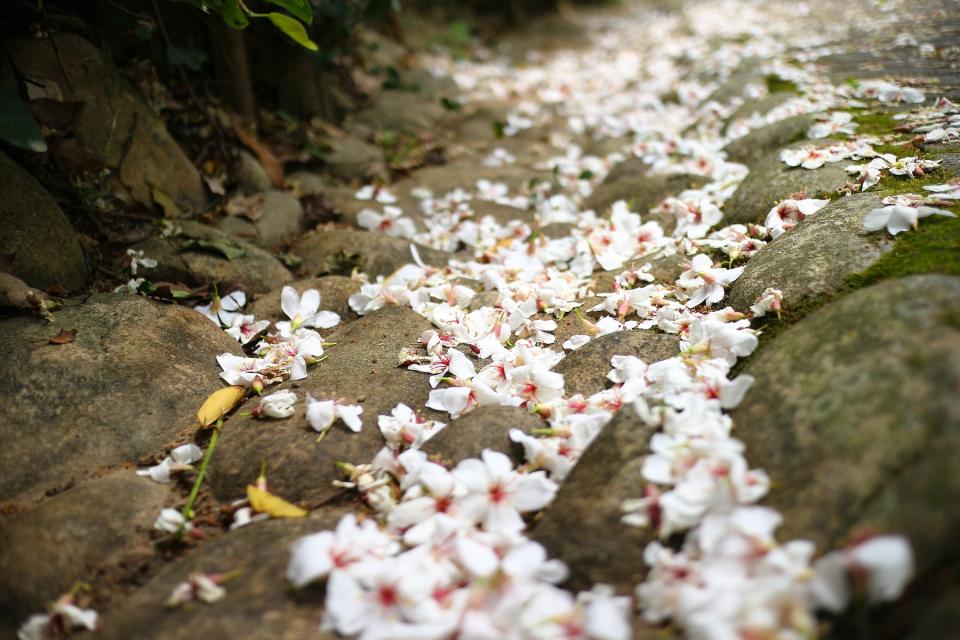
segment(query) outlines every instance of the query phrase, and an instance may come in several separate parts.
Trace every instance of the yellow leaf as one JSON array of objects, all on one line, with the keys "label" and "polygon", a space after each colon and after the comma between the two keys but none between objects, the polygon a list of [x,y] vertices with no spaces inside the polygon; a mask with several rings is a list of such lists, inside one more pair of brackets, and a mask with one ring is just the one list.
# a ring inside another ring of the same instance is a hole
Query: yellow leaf
[{"label": "yellow leaf", "polygon": [[214,423],[240,403],[246,393],[246,387],[235,385],[219,389],[209,396],[197,412],[197,417],[201,425],[205,427]]},{"label": "yellow leaf", "polygon": [[275,518],[290,518],[305,517],[309,513],[301,508],[286,501],[281,498],[261,489],[254,485],[247,485],[247,495],[251,505],[254,510],[261,513],[266,513]]}]

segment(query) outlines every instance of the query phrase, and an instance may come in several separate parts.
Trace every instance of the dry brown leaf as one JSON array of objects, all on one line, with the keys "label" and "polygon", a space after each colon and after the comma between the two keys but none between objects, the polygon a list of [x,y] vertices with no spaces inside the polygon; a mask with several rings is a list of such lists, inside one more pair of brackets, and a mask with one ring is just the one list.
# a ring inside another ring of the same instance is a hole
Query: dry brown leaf
[{"label": "dry brown leaf", "polygon": [[55,345],[62,345],[74,342],[78,329],[61,329],[58,334],[48,339],[48,344]]},{"label": "dry brown leaf", "polygon": [[239,404],[246,394],[247,388],[239,385],[234,385],[217,390],[208,397],[200,408],[197,413],[197,418],[201,425],[205,427],[214,423]]}]

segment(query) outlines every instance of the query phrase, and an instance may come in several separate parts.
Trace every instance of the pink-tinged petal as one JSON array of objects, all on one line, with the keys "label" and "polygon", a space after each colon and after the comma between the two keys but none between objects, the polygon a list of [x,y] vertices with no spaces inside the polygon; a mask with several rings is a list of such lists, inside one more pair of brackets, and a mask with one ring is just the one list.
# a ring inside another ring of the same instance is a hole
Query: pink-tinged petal
[{"label": "pink-tinged petal", "polygon": [[453,387],[442,389],[436,389],[430,392],[426,407],[440,411],[445,411],[454,417],[458,416],[466,407],[469,399],[470,391],[469,387]]},{"label": "pink-tinged petal", "polygon": [[333,629],[345,636],[354,636],[363,631],[374,618],[372,608],[357,580],[351,575],[344,571],[334,571],[327,584],[326,593],[324,627]]}]

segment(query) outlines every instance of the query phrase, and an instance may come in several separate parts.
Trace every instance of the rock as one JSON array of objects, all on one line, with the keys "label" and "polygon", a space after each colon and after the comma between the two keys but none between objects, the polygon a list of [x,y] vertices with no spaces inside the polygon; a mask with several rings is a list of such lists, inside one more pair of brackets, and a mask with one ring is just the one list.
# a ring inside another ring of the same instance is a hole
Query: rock
[{"label": "rock", "polygon": [[437,76],[424,68],[412,68],[399,71],[399,82],[404,90],[418,92],[434,101],[438,101],[442,98],[455,99],[460,95],[461,91],[458,85],[451,76]]},{"label": "rock", "polygon": [[645,219],[657,219],[669,234],[676,220],[662,218],[648,212],[651,208],[656,206],[666,197],[675,195],[687,189],[702,186],[706,181],[703,177],[686,174],[650,174],[629,176],[616,181],[606,180],[586,199],[582,208],[593,210],[600,215],[605,215],[613,203],[620,200],[626,201],[631,211],[638,212]]},{"label": "rock", "polygon": [[929,638],[949,638],[960,626],[960,589],[955,586],[944,592],[939,593],[934,596],[933,602],[925,603],[925,613],[914,625],[911,633],[904,640],[925,640]]},{"label": "rock", "polygon": [[585,150],[585,154],[603,158],[615,153],[625,153],[632,146],[633,142],[632,136],[624,136],[622,137],[607,137],[600,139],[591,139]]},{"label": "rock", "polygon": [[485,200],[473,199],[469,204],[474,213],[474,219],[478,221],[487,216],[492,216],[500,225],[507,225],[512,222],[517,221],[530,225],[534,223],[535,213],[531,210],[526,210]]},{"label": "rock", "polygon": [[628,178],[645,177],[650,171],[651,165],[639,158],[632,156],[623,161],[616,164],[605,177],[605,182],[619,182]]},{"label": "rock", "polygon": [[[828,163],[818,169],[810,170],[797,167],[789,167],[779,159],[779,150],[763,157],[757,163],[723,207],[725,214],[723,224],[762,222],[769,210],[779,202],[797,192],[804,192],[807,197],[829,197],[848,182],[849,177],[844,168],[850,164],[850,160]],[[802,146],[811,143],[803,142],[789,147]],[[833,141],[828,141],[822,144],[829,145]]]},{"label": "rock", "polygon": [[[163,569],[123,603],[118,609],[103,616],[97,637],[106,640],[124,640],[148,637],[152,640],[172,640],[183,638],[187,628],[190,636],[260,640],[289,640],[307,638],[331,640],[335,637],[319,630],[324,600],[323,588],[293,589],[284,577],[289,557],[289,546],[298,538],[318,531],[334,529],[342,513],[343,509],[324,509],[322,513],[302,519],[258,522],[213,540],[188,556],[175,561]],[[220,602],[209,605],[199,603],[171,609],[164,607],[164,603],[178,584],[187,580],[191,572],[225,573],[234,571],[237,576],[225,583],[226,595]]]},{"label": "rock", "polygon": [[[182,211],[193,212],[201,210],[206,204],[205,190],[199,173],[167,131],[163,122],[96,47],[80,36],[70,33],[61,33],[53,36],[57,48],[51,47],[48,38],[14,38],[6,44],[17,69],[47,96],[66,102],[78,102],[82,105],[69,129],[83,152],[93,161],[113,171],[135,200],[148,206],[171,198]],[[78,163],[77,157],[66,157],[67,163]]]},{"label": "rock", "polygon": [[622,268],[616,270],[595,272],[593,276],[596,283],[596,293],[609,293],[613,291],[613,283],[624,271],[632,269],[640,269],[649,263],[650,267],[649,273],[654,277],[656,282],[663,284],[674,284],[684,270],[687,258],[681,254],[664,255],[658,251],[647,255],[627,261]]},{"label": "rock", "polygon": [[508,453],[516,466],[524,462],[523,448],[509,440],[510,429],[517,428],[528,434],[532,434],[534,430],[545,426],[539,417],[521,408],[504,406],[486,406],[475,409],[452,421],[439,433],[423,445],[422,450],[432,456],[438,456],[445,461],[455,464],[466,458],[479,458],[483,450],[487,448]]},{"label": "rock", "polygon": [[382,150],[353,137],[332,139],[329,143],[331,150],[324,157],[327,166],[333,175],[348,180],[361,180],[368,177],[383,179],[387,177],[387,173]]},{"label": "rock", "polygon": [[272,248],[289,241],[300,233],[304,212],[299,199],[287,192],[273,190],[251,196],[259,216],[253,221],[246,217],[238,215],[221,218],[216,225],[219,229],[237,238],[250,241],[264,248]]},{"label": "rock", "polygon": [[[69,304],[57,312],[53,323],[47,326],[28,316],[3,319],[0,337],[4,367],[0,380],[0,396],[7,400],[0,404],[0,463],[5,479],[0,488],[0,500],[39,492],[82,479],[101,467],[134,462],[144,455],[157,453],[176,436],[196,423],[195,412],[209,394],[222,386],[215,357],[225,352],[242,354],[239,344],[201,315],[185,307],[166,305],[128,294],[95,294],[83,303]],[[74,342],[50,346],[46,341],[63,329],[77,331]]]},{"label": "rock", "polygon": [[550,223],[540,228],[540,233],[544,236],[550,239],[561,239],[569,236],[576,227],[575,223],[554,222],[556,223]]},{"label": "rock", "polygon": [[960,375],[960,277],[925,275],[886,281],[848,295],[807,316],[751,357],[743,370],[757,379],[733,414],[737,437],[745,443],[751,464],[770,473],[772,490],[764,503],[784,513],[779,539],[805,538],[815,542],[820,553],[847,543],[861,530],[899,533],[909,537],[916,559],[916,590],[936,593],[939,575],[957,575],[956,541],[960,532],[960,514],[955,506],[960,489],[960,406],[956,401]]},{"label": "rock", "polygon": [[[301,294],[308,289],[317,289],[321,295],[321,309],[336,312],[341,318],[341,325],[354,320],[359,317],[348,305],[349,296],[359,291],[360,286],[358,282],[343,276],[327,276],[316,278],[309,278],[288,283]],[[246,312],[255,316],[258,320],[265,319],[275,322],[286,318],[281,309],[281,294],[282,288],[277,288],[269,293],[259,296],[247,307]]]},{"label": "rock", "polygon": [[[305,195],[325,195],[329,189],[337,188],[338,183],[328,176],[306,171],[298,171],[287,176],[287,183],[293,186],[295,193],[298,193],[301,197]],[[356,191],[351,188],[351,192]]]},{"label": "rock", "polygon": [[[423,409],[430,389],[427,375],[398,367],[398,353],[418,340],[423,331],[431,328],[430,323],[407,307],[391,306],[348,324],[325,338],[337,344],[326,351],[327,358],[310,369],[308,379],[284,386],[296,389],[301,404],[307,392],[317,399],[343,398],[347,403],[363,405],[363,430],[354,434],[338,421],[322,442],[316,443],[317,434],[307,424],[302,403],[296,416],[285,420],[260,420],[235,414],[225,427],[210,469],[211,485],[216,496],[224,501],[242,497],[245,485],[255,479],[262,462],[267,462],[271,489],[286,499],[309,504],[329,498],[340,490],[330,484],[338,477],[335,462],[368,463],[384,444],[376,422],[378,415],[387,415],[401,402],[431,419],[449,420],[447,415]],[[241,412],[248,410],[257,400],[251,400]]]},{"label": "rock", "polygon": [[649,440],[655,430],[642,422],[632,407],[626,407],[614,416],[584,453],[531,533],[531,537],[545,546],[551,557],[563,560],[569,566],[570,576],[563,586],[572,590],[589,590],[596,583],[609,584],[622,594],[632,593],[634,586],[643,580],[646,572],[643,551],[653,536],[651,530],[628,526],[622,523],[620,506],[624,499],[638,498],[644,484],[641,472],[643,461],[649,449]]},{"label": "rock", "polygon": [[288,193],[280,191],[269,191],[264,194],[264,201],[261,217],[253,223],[257,231],[257,244],[264,247],[274,247],[291,240],[300,233],[303,214],[303,209],[298,199]]},{"label": "rock", "polygon": [[756,129],[743,136],[728,143],[724,149],[730,161],[744,164],[751,168],[772,152],[790,143],[803,135],[816,121],[815,116],[808,114],[799,114]]},{"label": "rock", "polygon": [[84,483],[45,501],[31,511],[12,516],[0,522],[0,618],[10,618],[22,621],[68,591],[76,581],[89,578],[93,569],[104,564],[113,556],[134,546],[149,548],[146,534],[169,495],[169,487],[138,476],[131,470],[122,470]]},{"label": "rock", "polygon": [[739,97],[743,96],[747,85],[765,84],[765,77],[761,69],[762,61],[756,58],[749,58],[741,61],[728,78],[704,100],[704,104],[711,102],[726,104]]},{"label": "rock", "polygon": [[646,330],[632,330],[612,333],[594,339],[578,349],[569,353],[553,370],[564,375],[566,395],[581,394],[589,396],[602,390],[608,386],[607,375],[611,369],[611,358],[615,355],[634,355],[649,364],[678,355],[679,350],[677,336]]},{"label": "rock", "polygon": [[[587,329],[576,312],[571,312],[563,315],[557,322],[557,329],[553,332],[555,337],[555,342],[552,346],[557,350],[562,350],[562,344],[574,335],[583,334],[587,334]],[[589,309],[603,302],[604,298],[597,296],[590,296],[582,300],[583,304],[579,309],[581,314],[589,321],[594,322],[599,319],[600,314],[596,312],[590,312]]]},{"label": "rock", "polygon": [[412,136],[444,130],[444,124],[448,119],[448,112],[437,102],[417,93],[401,91],[383,91],[369,107],[356,115],[356,122],[375,131],[389,130]]},{"label": "rock", "polygon": [[253,194],[270,190],[272,187],[272,182],[260,163],[254,156],[245,150],[241,150],[238,155],[238,159],[234,168],[234,176],[242,190],[249,194]]},{"label": "rock", "polygon": [[792,99],[798,97],[796,93],[783,91],[771,92],[763,98],[755,99],[748,99],[733,112],[727,119],[726,129],[742,120],[748,120],[755,115],[763,116]]},{"label": "rock", "polygon": [[488,167],[482,164],[480,157],[463,157],[444,165],[426,167],[417,171],[410,177],[396,183],[391,189],[398,195],[409,195],[412,190],[419,187],[426,187],[439,197],[459,188],[473,190],[477,181],[483,179],[507,184],[512,193],[523,190],[531,180],[537,179],[545,181],[549,180],[548,175],[543,172],[531,170],[519,165],[509,165],[501,167]]},{"label": "rock", "polygon": [[859,193],[836,200],[762,248],[750,259],[741,275],[729,289],[727,302],[736,309],[745,312],[759,299],[767,287],[779,288],[784,294],[782,305],[788,313],[821,296],[838,292],[848,276],[866,269],[894,244],[883,233],[868,233],[863,230],[863,219],[869,211],[881,205],[881,196],[871,193]]},{"label": "rock", "polygon": [[69,291],[77,290],[85,284],[87,268],[77,237],[70,223],[53,198],[43,187],[15,162],[0,151],[0,260],[4,265],[0,269],[17,276],[32,286],[42,289],[58,285]]},{"label": "rock", "polygon": [[[181,235],[171,238],[154,237],[134,245],[134,249],[144,251],[145,255],[158,260],[158,267],[145,272],[144,276],[154,281],[174,281],[196,286],[206,284],[219,284],[222,290],[239,288],[251,293],[269,291],[276,287],[292,280],[292,275],[275,257],[250,243],[234,238],[222,231],[194,222],[181,222]],[[243,254],[230,260],[215,249],[205,249],[196,245],[197,241],[207,243],[224,243],[226,247],[240,249]]]},{"label": "rock", "polygon": [[[299,272],[304,275],[349,274],[355,267],[372,277],[389,274],[406,264],[414,262],[410,249],[411,241],[374,232],[335,228],[321,228],[306,235],[293,247],[293,252],[303,259]],[[439,267],[447,264],[448,254],[417,244],[417,249],[421,258],[426,264]]]}]

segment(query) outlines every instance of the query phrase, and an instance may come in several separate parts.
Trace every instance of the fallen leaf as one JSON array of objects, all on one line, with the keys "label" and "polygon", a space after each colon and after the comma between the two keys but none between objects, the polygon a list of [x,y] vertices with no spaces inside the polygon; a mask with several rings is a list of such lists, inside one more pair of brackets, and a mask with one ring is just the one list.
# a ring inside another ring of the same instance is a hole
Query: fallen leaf
[{"label": "fallen leaf", "polygon": [[276,496],[254,485],[247,485],[247,495],[252,508],[257,512],[269,514],[272,518],[292,518],[305,517],[309,512]]},{"label": "fallen leaf", "polygon": [[257,194],[250,196],[238,196],[231,199],[227,202],[224,208],[224,212],[228,215],[233,216],[243,216],[254,222],[261,218],[263,213],[266,198],[265,194]]},{"label": "fallen leaf", "polygon": [[228,239],[210,240],[191,239],[183,241],[180,245],[180,250],[198,250],[214,252],[219,254],[228,260],[232,260],[240,258],[245,255],[245,250],[236,243]]},{"label": "fallen leaf", "polygon": [[234,385],[217,390],[208,397],[200,408],[197,413],[197,418],[201,425],[205,427],[212,424],[221,418],[239,404],[246,394],[246,387]]},{"label": "fallen leaf", "polygon": [[74,342],[78,329],[61,329],[58,334],[48,339],[48,344],[57,345],[61,345]]},{"label": "fallen leaf", "polygon": [[269,177],[274,187],[282,187],[285,182],[285,177],[282,163],[268,146],[257,139],[256,135],[247,130],[241,124],[235,124],[233,128],[239,140],[256,154],[261,165]]}]

